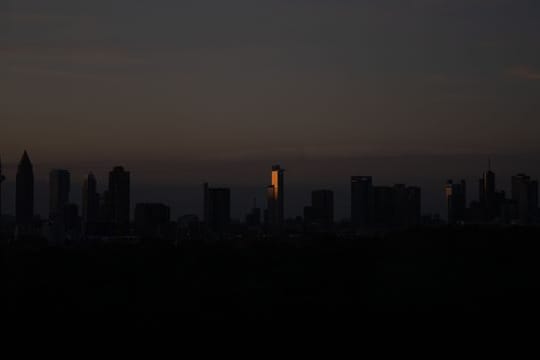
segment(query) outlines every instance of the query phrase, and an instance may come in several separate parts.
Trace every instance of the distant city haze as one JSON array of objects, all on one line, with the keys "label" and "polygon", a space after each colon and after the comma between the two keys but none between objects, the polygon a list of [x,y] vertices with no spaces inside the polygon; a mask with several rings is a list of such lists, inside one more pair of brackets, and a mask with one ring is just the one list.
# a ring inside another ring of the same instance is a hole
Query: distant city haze
[{"label": "distant city haze", "polygon": [[[202,183],[231,187],[233,217],[243,217],[256,197],[260,207],[265,207],[265,192],[272,164],[280,163],[286,170],[286,216],[301,215],[313,189],[335,190],[336,219],[348,217],[350,176],[370,174],[378,185],[404,183],[423,187],[423,211],[444,213],[444,183],[450,178],[476,184],[491,156],[499,189],[509,190],[511,175],[521,172],[540,178],[540,5],[537,0],[379,0],[375,1],[269,0],[126,1],[11,0],[0,2],[0,155],[5,167],[4,213],[13,214],[15,167],[26,148],[35,166],[37,213],[48,215],[48,171],[59,168],[70,170],[72,179],[71,200],[79,203],[83,178],[91,171],[97,175],[99,190],[105,189],[108,172],[117,164],[132,173],[133,205],[140,201],[159,201],[171,205],[174,216],[202,212]],[[469,198],[477,198],[477,188],[471,184]]]}]

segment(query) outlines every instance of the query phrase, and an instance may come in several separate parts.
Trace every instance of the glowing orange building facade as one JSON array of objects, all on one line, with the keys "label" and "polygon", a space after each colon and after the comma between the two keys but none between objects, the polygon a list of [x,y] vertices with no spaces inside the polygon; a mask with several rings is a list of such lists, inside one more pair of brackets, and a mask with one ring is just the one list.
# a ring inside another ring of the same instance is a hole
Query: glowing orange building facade
[{"label": "glowing orange building facade", "polygon": [[268,219],[269,225],[275,228],[279,228],[283,225],[284,221],[284,171],[279,165],[275,165],[272,167],[271,180],[271,185],[267,188],[268,212]]}]

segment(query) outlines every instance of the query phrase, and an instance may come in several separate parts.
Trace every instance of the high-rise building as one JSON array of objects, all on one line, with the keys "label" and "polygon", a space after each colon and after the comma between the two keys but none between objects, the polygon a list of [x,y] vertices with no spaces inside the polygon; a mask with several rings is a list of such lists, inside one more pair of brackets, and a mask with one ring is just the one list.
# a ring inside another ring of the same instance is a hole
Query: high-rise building
[{"label": "high-rise building", "polygon": [[393,187],[393,217],[392,224],[398,226],[410,226],[419,225],[421,222],[421,188],[410,186],[408,187],[402,184],[398,184]]},{"label": "high-rise building", "polygon": [[304,220],[307,225],[312,224],[322,225],[326,227],[334,223],[334,193],[330,190],[316,190],[311,193],[311,205],[304,208]]},{"label": "high-rise building", "polygon": [[372,220],[372,213],[374,197],[373,181],[371,176],[353,176],[351,179],[351,221],[354,226],[369,226]]},{"label": "high-rise building", "polygon": [[460,183],[455,183],[450,179],[445,186],[445,193],[447,202],[448,216],[448,224],[454,224],[464,222],[466,218],[466,203],[467,199],[466,194],[466,183],[463,179]]},{"label": "high-rise building", "polygon": [[394,209],[395,204],[394,197],[394,188],[390,186],[373,186],[373,197],[372,206],[369,210],[370,216],[370,224],[385,227],[393,225]]},{"label": "high-rise building", "polygon": [[514,219],[524,224],[531,223],[538,211],[538,181],[534,181],[528,176],[524,174],[519,174],[512,177],[512,200],[514,204]]},{"label": "high-rise building", "polygon": [[226,188],[210,188],[206,182],[203,187],[204,193],[204,221],[208,229],[214,232],[224,232],[230,224],[231,218],[231,196],[230,189]]},{"label": "high-rise building", "polygon": [[325,225],[329,225],[333,224],[334,220],[334,193],[330,190],[318,190],[312,192],[311,209],[311,221],[314,222]]},{"label": "high-rise building", "polygon": [[489,221],[494,219],[497,215],[498,209],[498,202],[497,200],[498,196],[496,192],[495,173],[491,171],[491,161],[489,161],[488,170],[484,172],[483,176],[479,181],[479,197],[480,205],[483,210],[485,219]]},{"label": "high-rise building", "polygon": [[2,198],[2,184],[5,180],[5,176],[3,175],[1,157],[0,159],[0,231],[1,233],[2,221],[2,211],[3,207]]},{"label": "high-rise building", "polygon": [[117,166],[109,174],[109,186],[108,191],[109,201],[108,201],[110,221],[118,226],[124,231],[130,220],[130,173],[126,171],[123,167]]},{"label": "high-rise building", "polygon": [[34,183],[33,166],[26,151],[25,151],[19,164],[16,177],[16,220],[18,225],[27,225],[32,223],[34,214]]},{"label": "high-rise building", "polygon": [[87,224],[90,223],[94,223],[98,221],[99,213],[99,196],[97,190],[97,182],[95,177],[91,172],[83,183],[82,192],[82,212],[83,222]]},{"label": "high-rise building", "polygon": [[59,218],[63,217],[65,207],[69,203],[70,185],[70,175],[69,171],[56,169],[50,172],[49,182],[50,196],[49,219],[54,220],[59,220]]},{"label": "high-rise building", "polygon": [[267,212],[269,225],[275,230],[281,229],[284,223],[284,174],[285,170],[280,167],[280,165],[275,165],[272,167],[271,178],[271,185],[267,189]]}]

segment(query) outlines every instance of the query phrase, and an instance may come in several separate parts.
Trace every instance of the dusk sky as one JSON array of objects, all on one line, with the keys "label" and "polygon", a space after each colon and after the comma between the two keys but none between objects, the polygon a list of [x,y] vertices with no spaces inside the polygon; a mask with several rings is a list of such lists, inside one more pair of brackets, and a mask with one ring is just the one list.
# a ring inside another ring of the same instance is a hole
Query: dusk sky
[{"label": "dusk sky", "polygon": [[[1,0],[0,5],[0,155],[7,166],[8,181],[13,182],[15,165],[26,148],[37,167],[38,178],[45,179],[51,166],[71,169],[77,182],[91,169],[103,177],[112,165],[123,164],[133,172],[138,186],[167,185],[192,186],[206,180],[251,188],[237,207],[245,209],[259,185],[262,200],[272,162],[283,163],[292,185],[335,186],[347,190],[349,175],[373,175],[389,182],[416,181],[434,195],[446,179],[480,175],[490,155],[504,177],[518,170],[540,176],[540,2],[536,0],[198,0],[106,0]],[[300,195],[296,208],[289,210],[294,216],[308,192]],[[428,200],[427,210],[436,210],[439,199]],[[74,198],[79,200],[79,188],[74,188]]]}]

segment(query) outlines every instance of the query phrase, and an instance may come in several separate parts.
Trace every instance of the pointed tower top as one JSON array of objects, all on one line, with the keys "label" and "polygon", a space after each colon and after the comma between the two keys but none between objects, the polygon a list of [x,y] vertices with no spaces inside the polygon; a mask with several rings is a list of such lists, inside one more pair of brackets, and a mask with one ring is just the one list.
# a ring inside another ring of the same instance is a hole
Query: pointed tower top
[{"label": "pointed tower top", "polygon": [[22,157],[20,162],[19,165],[20,166],[28,167],[32,167],[32,164],[28,155],[27,151],[25,150]]}]

